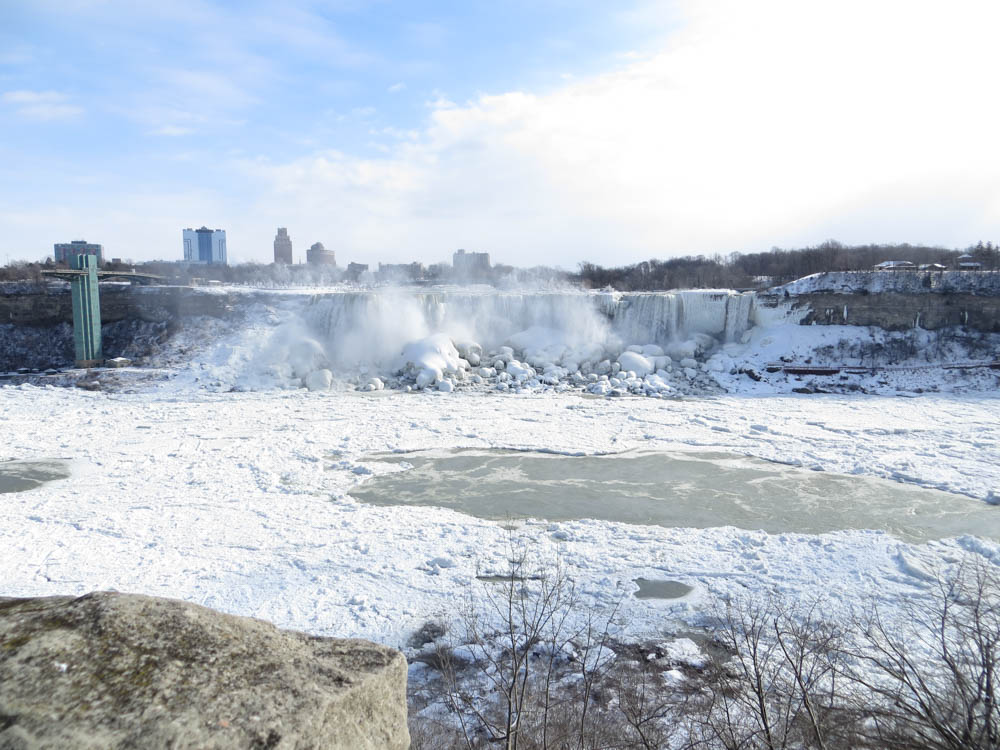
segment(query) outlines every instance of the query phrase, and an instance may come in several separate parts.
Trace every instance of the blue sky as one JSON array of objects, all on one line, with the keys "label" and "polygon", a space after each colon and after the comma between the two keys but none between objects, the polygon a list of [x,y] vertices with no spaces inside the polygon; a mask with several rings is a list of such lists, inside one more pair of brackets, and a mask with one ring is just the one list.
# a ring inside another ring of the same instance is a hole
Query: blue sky
[{"label": "blue sky", "polygon": [[523,265],[549,263],[571,268],[580,260],[614,263],[686,253],[715,253],[825,240],[934,242],[950,246],[996,238],[1000,206],[993,120],[991,29],[997,28],[996,3],[845,2],[829,3],[635,0],[628,2],[395,2],[391,0],[265,3],[0,0],[0,260],[43,257],[55,242],[81,237],[105,244],[108,255],[145,259],[180,257],[180,228],[204,224],[226,228],[232,260],[269,261],[275,226],[288,226],[298,258],[314,240],[337,250],[340,261],[443,261],[455,247],[490,250],[498,260]]}]

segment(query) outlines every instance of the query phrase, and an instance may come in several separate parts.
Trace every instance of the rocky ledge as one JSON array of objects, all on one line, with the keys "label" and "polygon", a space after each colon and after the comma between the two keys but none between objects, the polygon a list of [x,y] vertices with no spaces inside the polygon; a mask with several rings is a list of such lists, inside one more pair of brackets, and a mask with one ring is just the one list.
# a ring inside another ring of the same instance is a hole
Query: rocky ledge
[{"label": "rocky ledge", "polygon": [[0,750],[47,748],[236,748],[260,750],[267,748],[408,748],[406,720],[406,661],[398,651],[365,641],[323,638],[279,629],[263,621],[223,614],[182,601],[99,591],[85,596],[0,600]]}]

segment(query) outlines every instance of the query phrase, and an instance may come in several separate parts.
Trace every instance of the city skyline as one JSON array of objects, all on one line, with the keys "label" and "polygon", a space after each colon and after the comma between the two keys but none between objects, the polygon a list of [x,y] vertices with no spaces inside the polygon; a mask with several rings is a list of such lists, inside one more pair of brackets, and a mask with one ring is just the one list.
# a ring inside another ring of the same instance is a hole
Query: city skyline
[{"label": "city skyline", "polygon": [[823,243],[906,242],[958,247],[1000,235],[1000,159],[992,135],[1000,106],[992,95],[992,30],[1000,26],[1000,5],[966,0],[947,5],[896,0],[818,4],[771,0],[759,3],[634,0],[620,4],[511,1],[502,8],[477,4],[296,1],[281,7],[196,0],[142,8],[114,0],[99,5],[43,2],[0,6],[0,223],[5,229],[0,259],[36,259],[67,237],[97,237],[111,254],[143,260],[176,258],[176,228],[211,222],[227,228],[231,263],[270,261],[274,226],[290,226],[302,238],[331,238],[337,254],[366,262],[446,262],[455,247],[483,248],[514,264],[571,267],[584,260],[610,265],[687,254],[724,253]]}]

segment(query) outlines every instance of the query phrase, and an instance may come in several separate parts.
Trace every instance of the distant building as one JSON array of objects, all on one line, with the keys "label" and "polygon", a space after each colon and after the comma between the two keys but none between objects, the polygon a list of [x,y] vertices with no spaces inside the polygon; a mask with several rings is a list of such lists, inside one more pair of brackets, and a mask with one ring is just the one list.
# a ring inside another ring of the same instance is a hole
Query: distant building
[{"label": "distant building", "polygon": [[413,281],[423,278],[425,274],[425,268],[420,262],[414,262],[409,264],[387,264],[379,263],[378,272],[378,280],[387,282],[402,281]]},{"label": "distant building", "polygon": [[463,278],[476,278],[488,276],[491,266],[489,253],[483,252],[467,252],[463,249],[459,249],[453,255],[453,268],[456,276]]},{"label": "distant building", "polygon": [[314,265],[325,265],[336,266],[335,252],[332,250],[327,250],[321,242],[316,242],[307,251],[307,263]]},{"label": "distant building", "polygon": [[356,281],[359,279],[362,274],[368,272],[369,268],[368,264],[363,264],[352,262],[347,265],[346,276],[349,280]]},{"label": "distant building", "polygon": [[224,230],[218,229],[213,230],[203,226],[196,230],[188,228],[183,230],[184,261],[190,263],[221,265],[227,265],[226,235]]},{"label": "distant building", "polygon": [[277,233],[274,242],[274,263],[291,265],[293,263],[292,244],[286,228],[277,228]]},{"label": "distant building", "polygon": [[946,266],[938,263],[928,263],[926,264],[922,264],[919,266],[919,270],[926,271],[941,271],[946,270]]},{"label": "distant building", "polygon": [[975,260],[973,256],[966,254],[959,256],[956,260],[956,267],[961,270],[982,270],[982,263]]},{"label": "distant building", "polygon": [[902,271],[909,270],[916,270],[917,266],[913,262],[902,260],[890,260],[875,265],[873,269],[878,270]]},{"label": "distant building", "polygon": [[98,265],[103,265],[103,248],[101,244],[89,243],[84,240],[74,240],[68,243],[58,243],[54,245],[54,257],[57,262],[71,263],[72,256],[87,255],[91,255],[96,256]]}]

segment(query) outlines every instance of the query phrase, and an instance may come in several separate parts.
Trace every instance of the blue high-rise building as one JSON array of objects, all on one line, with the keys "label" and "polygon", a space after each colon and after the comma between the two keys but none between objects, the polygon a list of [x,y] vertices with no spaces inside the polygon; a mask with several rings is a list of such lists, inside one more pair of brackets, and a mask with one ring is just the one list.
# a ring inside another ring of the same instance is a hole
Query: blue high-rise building
[{"label": "blue high-rise building", "polygon": [[227,261],[226,246],[226,235],[224,230],[218,229],[213,230],[203,226],[196,230],[188,228],[183,230],[184,261],[193,263],[226,265]]}]

